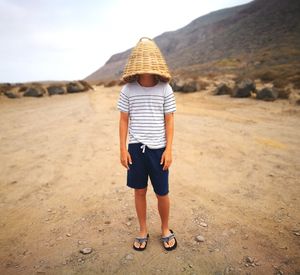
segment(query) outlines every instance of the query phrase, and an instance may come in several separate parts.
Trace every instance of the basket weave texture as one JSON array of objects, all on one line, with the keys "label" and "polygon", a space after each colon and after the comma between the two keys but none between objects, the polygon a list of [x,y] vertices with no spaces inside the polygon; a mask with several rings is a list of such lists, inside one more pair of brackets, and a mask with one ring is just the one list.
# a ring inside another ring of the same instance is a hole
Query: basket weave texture
[{"label": "basket weave texture", "polygon": [[134,49],[132,51],[130,55],[124,70],[122,78],[124,82],[131,82],[136,80],[138,74],[149,73],[157,75],[162,81],[166,82],[170,81],[171,77],[168,67],[164,58],[160,50],[153,40],[149,38],[141,38]]}]

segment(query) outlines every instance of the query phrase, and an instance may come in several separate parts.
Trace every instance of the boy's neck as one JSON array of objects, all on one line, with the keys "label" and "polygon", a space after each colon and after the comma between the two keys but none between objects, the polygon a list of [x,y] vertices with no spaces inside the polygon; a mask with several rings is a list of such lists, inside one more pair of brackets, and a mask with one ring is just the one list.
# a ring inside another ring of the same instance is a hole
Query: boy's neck
[{"label": "boy's neck", "polygon": [[147,87],[151,87],[156,85],[158,81],[157,80],[153,74],[143,74],[139,75],[138,81],[141,86]]}]

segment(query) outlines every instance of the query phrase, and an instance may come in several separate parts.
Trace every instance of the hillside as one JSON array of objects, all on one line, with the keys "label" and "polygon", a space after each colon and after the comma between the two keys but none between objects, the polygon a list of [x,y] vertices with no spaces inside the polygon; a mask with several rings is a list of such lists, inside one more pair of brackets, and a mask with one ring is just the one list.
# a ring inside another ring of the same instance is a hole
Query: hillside
[{"label": "hillside", "polygon": [[[175,31],[164,33],[154,39],[164,54],[172,72],[176,75],[187,75],[192,76],[201,74],[231,72],[241,74],[256,74],[268,72],[275,74],[284,70],[287,77],[291,77],[295,72],[300,70],[300,2],[296,0],[256,0],[247,4],[217,11],[198,18],[186,26]],[[131,49],[114,55],[104,65],[85,79],[92,82],[103,80],[119,79]]]}]

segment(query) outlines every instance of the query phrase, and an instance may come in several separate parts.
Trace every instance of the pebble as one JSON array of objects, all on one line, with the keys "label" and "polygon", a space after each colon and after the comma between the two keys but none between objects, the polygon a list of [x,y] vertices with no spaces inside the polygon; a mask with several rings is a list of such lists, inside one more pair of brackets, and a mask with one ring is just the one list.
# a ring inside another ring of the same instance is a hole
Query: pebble
[{"label": "pebble", "polygon": [[199,235],[195,237],[195,240],[198,242],[204,242],[205,240],[205,238],[201,235]]},{"label": "pebble", "polygon": [[251,264],[255,262],[254,261],[252,257],[246,256],[245,260],[246,262]]},{"label": "pebble", "polygon": [[249,235],[247,234],[243,235],[242,238],[243,240],[247,240],[249,237]]},{"label": "pebble", "polygon": [[227,274],[229,274],[232,270],[233,272],[234,268],[230,266],[227,266],[225,269],[224,273]]},{"label": "pebble", "polygon": [[235,234],[236,234],[236,230],[232,228],[230,229],[230,233]]},{"label": "pebble", "polygon": [[129,255],[126,255],[125,259],[128,260],[133,260],[133,255],[131,254],[127,254]]},{"label": "pebble", "polygon": [[294,232],[294,235],[299,236],[300,236],[300,232]]},{"label": "pebble", "polygon": [[284,274],[282,270],[280,270],[277,266],[273,266],[276,270],[277,271],[273,274],[278,275],[283,275]]},{"label": "pebble", "polygon": [[209,226],[204,222],[200,222],[200,226],[205,227]]},{"label": "pebble", "polygon": [[131,226],[131,222],[130,221],[126,223],[127,226]]},{"label": "pebble", "polygon": [[67,233],[66,236],[69,237],[72,235],[69,233]]},{"label": "pebble", "polygon": [[88,247],[82,249],[79,251],[83,254],[90,254],[92,252],[92,248]]},{"label": "pebble", "polygon": [[81,257],[80,259],[79,257],[78,262],[84,262],[84,261]]}]

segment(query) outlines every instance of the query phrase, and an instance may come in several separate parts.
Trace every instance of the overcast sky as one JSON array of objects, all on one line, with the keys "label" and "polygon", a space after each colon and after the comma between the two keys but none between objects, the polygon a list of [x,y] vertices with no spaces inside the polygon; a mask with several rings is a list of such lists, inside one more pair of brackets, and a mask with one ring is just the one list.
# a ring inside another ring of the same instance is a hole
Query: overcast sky
[{"label": "overcast sky", "polygon": [[250,0],[212,0],[208,1],[192,0],[153,0],[149,1],[139,0],[43,0],[0,0],[0,82],[20,82],[40,80],[67,80],[82,79],[99,68],[114,54],[135,46],[141,36],[155,37],[166,31],[171,31],[183,27],[198,17],[213,11],[250,2]]}]

